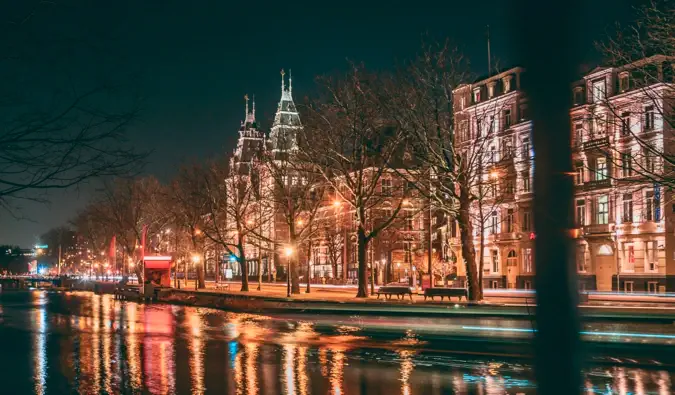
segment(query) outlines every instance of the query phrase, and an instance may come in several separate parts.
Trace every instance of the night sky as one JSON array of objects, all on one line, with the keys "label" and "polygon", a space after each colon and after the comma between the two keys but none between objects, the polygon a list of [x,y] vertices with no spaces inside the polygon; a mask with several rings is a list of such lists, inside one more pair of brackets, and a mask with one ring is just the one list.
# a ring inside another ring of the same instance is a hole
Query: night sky
[{"label": "night sky", "polygon": [[[101,45],[106,54],[98,57],[74,56],[60,63],[72,71],[71,78],[93,79],[97,75],[133,75],[134,87],[143,99],[141,118],[130,129],[131,140],[140,150],[153,150],[145,171],[167,182],[183,162],[231,152],[236,144],[238,126],[244,115],[243,94],[256,95],[257,118],[267,127],[271,123],[280,94],[280,68],[292,69],[295,102],[312,91],[314,76],[346,69],[346,59],[363,62],[371,69],[389,68],[415,55],[425,33],[441,40],[448,37],[458,44],[470,58],[475,72],[483,75],[487,70],[486,25],[490,25],[492,54],[505,66],[519,64],[512,54],[511,27],[518,23],[508,9],[509,1],[423,2],[295,2],[141,0],[108,2],[98,1],[61,1],[45,6],[36,1],[2,0],[0,8],[0,18],[17,18],[28,8],[16,9],[16,3],[33,6],[36,11],[30,27],[40,35],[53,38],[61,31],[78,34],[91,28],[104,32],[107,38]],[[24,202],[22,213],[30,219],[18,220],[0,212],[0,244],[12,243],[27,247],[51,227],[64,224],[87,200],[96,186],[86,185],[77,189],[52,193],[50,206]],[[601,38],[615,21],[630,22],[633,3],[627,1],[591,0],[585,10],[589,23],[579,28],[587,38],[585,47],[579,48],[589,66],[600,61],[592,42]],[[40,74],[49,79],[52,71],[48,66]]]}]

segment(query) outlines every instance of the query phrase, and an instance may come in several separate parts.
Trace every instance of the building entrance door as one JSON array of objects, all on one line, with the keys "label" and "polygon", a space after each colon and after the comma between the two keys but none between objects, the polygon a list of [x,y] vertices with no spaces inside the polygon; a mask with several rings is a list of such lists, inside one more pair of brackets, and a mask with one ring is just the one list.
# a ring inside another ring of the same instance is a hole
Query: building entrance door
[{"label": "building entrance door", "polygon": [[615,271],[615,259],[613,254],[611,255],[604,255],[596,256],[596,283],[598,291],[612,291],[612,281],[613,275]]}]

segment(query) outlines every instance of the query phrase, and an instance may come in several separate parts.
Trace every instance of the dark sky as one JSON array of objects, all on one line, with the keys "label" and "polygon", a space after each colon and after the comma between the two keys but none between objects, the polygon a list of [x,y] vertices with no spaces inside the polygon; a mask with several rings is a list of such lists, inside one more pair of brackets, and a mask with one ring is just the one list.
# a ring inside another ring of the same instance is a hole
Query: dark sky
[{"label": "dark sky", "polygon": [[[475,72],[483,75],[487,70],[486,25],[490,25],[492,54],[505,65],[518,64],[513,55],[512,29],[521,22],[508,9],[510,1],[376,2],[347,2],[299,1],[273,2],[222,0],[207,0],[56,1],[46,9],[36,1],[1,0],[12,4],[0,7],[0,17],[16,17],[27,9],[13,9],[13,4],[37,4],[34,28],[49,38],[63,31],[73,33],[83,26],[105,32],[108,39],[101,44],[112,61],[99,57],[76,56],[68,66],[74,75],[90,77],[98,72],[114,74],[128,71],[135,76],[134,83],[144,99],[142,117],[130,130],[131,139],[140,150],[153,149],[146,171],[167,182],[182,162],[231,152],[236,143],[238,125],[244,114],[243,95],[256,95],[258,119],[268,126],[280,94],[280,68],[292,69],[294,94],[297,101],[311,90],[314,76],[346,69],[346,59],[364,62],[371,69],[386,68],[412,57],[419,48],[423,34],[428,33],[439,39],[452,38],[470,58]],[[18,220],[0,212],[0,242],[30,246],[45,230],[66,222],[86,201],[94,187],[85,185],[79,189],[53,193],[50,206],[23,203],[23,214],[30,219]],[[579,49],[589,65],[600,61],[592,42],[602,37],[615,21],[630,22],[632,4],[626,0],[589,0],[584,10],[590,22],[579,27],[586,44]]]}]

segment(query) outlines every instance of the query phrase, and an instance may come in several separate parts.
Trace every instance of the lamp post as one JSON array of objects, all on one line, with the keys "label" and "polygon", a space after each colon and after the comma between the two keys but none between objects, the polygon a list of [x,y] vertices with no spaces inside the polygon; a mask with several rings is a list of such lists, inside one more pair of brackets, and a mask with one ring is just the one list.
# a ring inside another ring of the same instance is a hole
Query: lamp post
[{"label": "lamp post", "polygon": [[291,277],[290,268],[290,263],[291,257],[293,253],[294,252],[292,247],[291,246],[287,246],[284,251],[285,255],[287,258],[287,297],[291,297],[291,282],[290,275]]}]

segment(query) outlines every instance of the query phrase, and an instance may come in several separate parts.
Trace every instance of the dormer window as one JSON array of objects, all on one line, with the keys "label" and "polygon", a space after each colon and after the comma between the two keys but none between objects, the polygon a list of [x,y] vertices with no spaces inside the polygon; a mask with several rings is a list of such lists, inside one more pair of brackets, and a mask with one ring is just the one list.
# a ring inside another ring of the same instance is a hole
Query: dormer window
[{"label": "dormer window", "polygon": [[620,92],[624,92],[628,90],[629,88],[629,73],[627,72],[623,72],[619,74],[619,88]]},{"label": "dormer window", "polygon": [[604,78],[599,80],[597,80],[592,83],[593,101],[595,103],[599,103],[606,99],[606,86]]},{"label": "dormer window", "polygon": [[578,87],[574,89],[574,105],[580,105],[584,103],[583,93],[583,89],[582,87]]},{"label": "dormer window", "polygon": [[480,88],[475,88],[473,92],[474,100],[475,103],[479,103],[481,99],[480,90]]},{"label": "dormer window", "polygon": [[494,97],[495,95],[495,82],[491,82],[487,85],[488,93],[488,99],[490,99]]},{"label": "dormer window", "polygon": [[507,93],[511,91],[511,75],[507,76],[502,79],[504,91],[504,93]]}]

